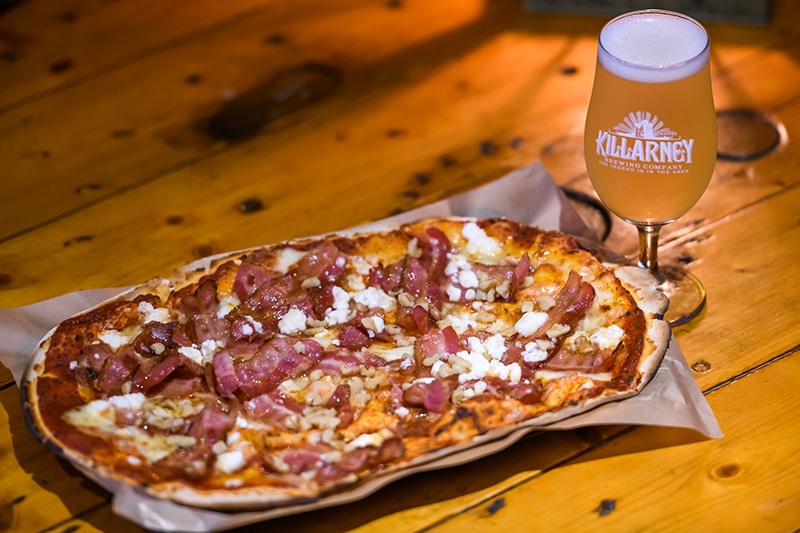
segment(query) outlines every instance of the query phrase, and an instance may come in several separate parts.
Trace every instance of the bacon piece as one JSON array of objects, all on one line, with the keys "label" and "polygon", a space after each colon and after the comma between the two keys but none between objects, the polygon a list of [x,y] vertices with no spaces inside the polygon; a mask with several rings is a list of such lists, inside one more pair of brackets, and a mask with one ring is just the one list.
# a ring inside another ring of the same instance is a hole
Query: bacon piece
[{"label": "bacon piece", "polygon": [[369,450],[365,448],[358,448],[349,452],[340,460],[336,462],[335,467],[336,471],[332,474],[327,468],[325,472],[320,472],[320,476],[324,479],[338,479],[351,472],[357,472],[363,469],[366,465],[369,458]]},{"label": "bacon piece", "polygon": [[106,360],[114,354],[111,348],[105,344],[100,343],[98,344],[91,344],[86,347],[83,358],[86,364],[96,376],[100,373]]},{"label": "bacon piece", "polygon": [[570,271],[567,281],[555,298],[556,302],[555,306],[548,311],[549,318],[531,337],[539,337],[543,335],[555,324],[569,325],[572,330],[592,304],[595,297],[595,290],[591,284],[583,281],[580,275],[574,271]]},{"label": "bacon piece", "polygon": [[530,383],[522,383],[511,385],[509,386],[506,394],[510,397],[520,401],[525,404],[534,404],[540,401],[543,391],[539,381],[535,381]]},{"label": "bacon piece", "polygon": [[354,410],[350,402],[350,386],[346,384],[341,384],[336,388],[326,404],[326,408],[334,408],[337,412],[337,417],[341,420],[337,427],[345,427],[353,422],[355,415]]},{"label": "bacon piece", "polygon": [[426,286],[426,299],[432,307],[441,310],[444,299],[442,296],[442,292],[441,285],[429,279]]},{"label": "bacon piece", "polygon": [[437,379],[431,383],[426,392],[423,404],[427,410],[439,413],[444,412],[449,404],[451,395],[456,386],[455,375],[450,378],[444,379]]},{"label": "bacon piece", "polygon": [[353,473],[361,472],[364,468],[382,465],[403,456],[406,450],[404,443],[400,438],[386,438],[378,448],[370,446],[353,450],[349,452],[340,460],[334,463],[326,463],[321,455],[318,463],[316,481],[334,481]]},{"label": "bacon piece", "polygon": [[149,390],[150,394],[157,394],[164,397],[173,398],[185,397],[195,393],[207,392],[209,388],[205,379],[205,375],[199,375],[186,366],[181,366],[176,369],[163,381]]},{"label": "bacon piece", "polygon": [[346,259],[339,251],[333,242],[328,240],[324,240],[316,247],[301,258],[298,262],[293,270],[298,283],[312,277],[318,278],[321,282],[333,283],[341,274],[346,266]]},{"label": "bacon piece", "polygon": [[192,346],[194,342],[185,328],[186,327],[178,327],[173,330],[171,339],[173,344],[179,347],[187,347]]},{"label": "bacon piece", "polygon": [[444,330],[432,329],[417,339],[415,346],[414,353],[416,364],[423,367],[423,361],[431,357],[438,356],[443,360],[447,360],[447,355],[454,354],[459,350],[460,344],[458,335],[452,327],[448,326]]},{"label": "bacon piece", "polygon": [[419,260],[411,256],[407,256],[403,269],[403,274],[401,284],[404,290],[410,294],[416,299],[422,298],[425,294],[427,282],[427,272],[422,265]]},{"label": "bacon piece", "polygon": [[362,329],[352,325],[346,325],[341,330],[338,337],[341,347],[353,350],[357,350],[368,345],[370,342],[370,337]]},{"label": "bacon piece", "polygon": [[[310,339],[305,339],[291,343],[283,338],[275,338],[261,347],[257,353],[247,361],[240,361],[235,364],[239,390],[243,392],[248,399],[268,392],[274,389],[284,380],[294,378],[309,370],[320,360],[323,352],[322,345]],[[301,354],[296,347],[296,342],[302,343]]]},{"label": "bacon piece", "polygon": [[413,307],[399,307],[396,313],[395,319],[396,323],[410,332],[416,332],[422,334],[426,333],[431,328],[431,320],[427,310],[422,305],[417,305]]},{"label": "bacon piece", "polygon": [[415,407],[419,407],[423,406],[426,393],[429,386],[429,382],[419,381],[414,381],[409,387],[402,391],[402,401],[405,406]]},{"label": "bacon piece", "polygon": [[387,293],[400,287],[403,273],[402,265],[398,263],[384,267],[382,264],[375,267],[371,268],[369,275],[369,285],[379,287]]},{"label": "bacon piece", "polygon": [[306,311],[306,315],[308,316],[312,313],[315,318],[319,319],[324,316],[326,310],[333,307],[334,302],[333,289],[334,286],[331,282],[307,289],[307,295],[310,306],[310,312]]},{"label": "bacon piece", "polygon": [[217,296],[217,286],[214,278],[205,278],[199,282],[195,292],[191,294],[179,293],[180,303],[179,308],[194,326],[194,330],[187,331],[190,335],[194,334],[194,339],[201,341],[220,338],[226,330],[226,321],[216,316],[219,303]]},{"label": "bacon piece", "polygon": [[384,359],[368,350],[362,350],[361,353],[363,360],[362,364],[367,368],[371,368],[384,367],[390,364]]},{"label": "bacon piece", "polygon": [[315,468],[317,464],[323,462],[322,457],[322,451],[313,449],[310,446],[305,448],[296,449],[282,455],[281,458],[288,467],[290,472],[294,474],[298,474],[310,468]]},{"label": "bacon piece", "polygon": [[[296,290],[299,285],[290,274],[272,278],[263,282],[247,299],[243,301],[240,307],[243,312],[260,316],[268,315],[269,311],[273,311],[287,307],[291,300],[288,296]],[[277,320],[273,315],[268,317]]]},{"label": "bacon piece", "polygon": [[257,396],[244,402],[243,407],[248,414],[265,422],[278,423],[282,422],[285,418],[291,415],[300,415],[306,406],[279,390],[275,390],[268,393]]},{"label": "bacon piece", "polygon": [[239,264],[233,286],[236,294],[241,302],[245,301],[249,297],[255,292],[255,290],[269,278],[267,271],[262,267],[251,262],[245,259]]},{"label": "bacon piece", "polygon": [[509,301],[514,297],[521,287],[526,277],[530,271],[531,265],[530,259],[527,253],[523,254],[513,272],[510,282],[510,289]]},{"label": "bacon piece", "polygon": [[133,379],[133,384],[136,389],[146,392],[150,391],[169,397],[177,397],[194,391],[203,389],[205,370],[196,362],[176,352],[169,352],[161,359],[152,358],[143,362]]},{"label": "bacon piece", "polygon": [[565,349],[561,349],[550,358],[542,368],[557,371],[577,371],[587,373],[607,372],[613,368],[615,363],[615,359],[610,349],[594,354],[581,354]]},{"label": "bacon piece", "polygon": [[187,420],[188,430],[188,434],[211,445],[218,441],[224,441],[229,431],[235,427],[236,419],[236,411],[226,412],[213,404],[208,403],[201,412]]},{"label": "bacon piece", "polygon": [[450,402],[451,395],[457,384],[457,377],[453,376],[443,379],[437,379],[430,381],[414,381],[411,386],[404,390],[402,398],[405,405],[412,407],[423,407],[427,410],[440,413],[445,411],[446,407]]},{"label": "bacon piece", "polygon": [[377,451],[377,453],[370,457],[369,464],[382,464],[399,458],[405,455],[406,449],[404,442],[399,438],[388,438],[384,440],[381,446]]},{"label": "bacon piece", "polygon": [[136,337],[132,343],[134,350],[139,354],[146,357],[152,357],[158,355],[151,346],[160,344],[166,349],[177,347],[177,343],[173,340],[173,335],[179,324],[176,322],[163,323],[156,321],[152,321],[143,325],[141,333]]},{"label": "bacon piece", "polygon": [[[328,350],[324,352],[319,362],[312,369],[319,370],[328,375],[347,374],[358,369],[363,362],[355,356],[349,349],[339,348],[338,349]],[[378,357],[373,355],[374,358],[379,359]]]},{"label": "bacon piece", "polygon": [[421,305],[416,305],[413,309],[412,313],[412,317],[414,321],[416,326],[416,330],[421,333],[427,332],[430,327],[431,323],[430,316],[427,310]]},{"label": "bacon piece", "polygon": [[238,387],[237,377],[234,366],[233,359],[228,352],[222,351],[214,355],[212,362],[213,374],[217,392],[224,397],[231,398]]},{"label": "bacon piece", "polygon": [[139,359],[135,356],[132,348],[126,346],[107,358],[96,381],[96,387],[106,393],[119,392],[123,384],[131,378],[138,369],[140,364]]},{"label": "bacon piece", "polygon": [[460,349],[460,339],[458,334],[452,326],[448,326],[441,330],[441,332],[444,338],[444,343],[445,351],[449,354],[453,354],[457,353]]},{"label": "bacon piece", "polygon": [[422,255],[420,258],[420,262],[427,272],[429,280],[438,285],[444,276],[445,269],[448,262],[448,255],[452,249],[451,243],[446,235],[438,228],[433,226],[426,229],[425,235],[416,235],[422,251]]}]

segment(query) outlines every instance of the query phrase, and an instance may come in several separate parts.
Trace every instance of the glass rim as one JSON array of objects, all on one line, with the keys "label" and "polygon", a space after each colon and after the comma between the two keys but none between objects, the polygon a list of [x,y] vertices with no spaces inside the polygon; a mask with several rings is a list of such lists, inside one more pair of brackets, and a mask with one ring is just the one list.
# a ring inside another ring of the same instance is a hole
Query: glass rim
[{"label": "glass rim", "polygon": [[[632,11],[620,14],[616,16],[604,24],[598,35],[598,46],[611,58],[616,62],[635,69],[655,71],[661,71],[680,68],[694,61],[708,51],[710,47],[710,40],[706,28],[698,21],[692,17],[679,12],[669,10],[652,8]],[[664,65],[646,65],[639,63],[625,60],[610,51],[604,46],[602,38],[605,30],[613,24],[621,20],[635,16],[645,15],[646,14],[664,15],[682,19],[693,24],[701,30],[705,39],[705,43],[703,47],[700,51],[689,58],[681,61]]]}]

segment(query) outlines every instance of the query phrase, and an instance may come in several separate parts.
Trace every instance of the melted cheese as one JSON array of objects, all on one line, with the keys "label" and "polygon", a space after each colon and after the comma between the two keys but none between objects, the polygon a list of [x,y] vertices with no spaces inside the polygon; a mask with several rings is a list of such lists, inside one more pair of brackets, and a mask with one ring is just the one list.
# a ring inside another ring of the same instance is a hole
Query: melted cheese
[{"label": "melted cheese", "polygon": [[464,225],[462,229],[462,235],[468,240],[462,251],[465,255],[474,259],[489,262],[498,260],[502,255],[502,249],[499,242],[487,235],[485,231],[473,222]]},{"label": "melted cheese", "polygon": [[284,274],[288,272],[291,267],[297,263],[300,259],[306,255],[306,252],[289,247],[280,250],[274,268],[279,273]]}]

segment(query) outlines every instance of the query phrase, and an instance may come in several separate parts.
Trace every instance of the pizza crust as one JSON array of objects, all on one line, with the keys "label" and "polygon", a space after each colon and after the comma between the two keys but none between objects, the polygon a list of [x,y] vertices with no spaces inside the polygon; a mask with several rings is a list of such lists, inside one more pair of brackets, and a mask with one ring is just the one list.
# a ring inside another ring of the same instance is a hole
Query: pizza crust
[{"label": "pizza crust", "polygon": [[[427,464],[483,446],[517,433],[530,431],[587,411],[610,401],[617,401],[637,394],[655,373],[668,346],[671,335],[669,325],[661,319],[667,305],[666,299],[658,290],[654,278],[643,269],[618,263],[605,263],[634,297],[644,316],[647,331],[642,340],[642,353],[637,362],[638,381],[633,389],[624,391],[604,390],[598,395],[576,399],[554,411],[545,411],[530,418],[518,421],[492,421],[489,412],[497,416],[497,406],[503,404],[502,397],[487,403],[483,412],[480,403],[473,404],[453,419],[456,434],[466,435],[467,442],[452,442],[439,449],[434,441],[422,455],[393,461],[381,468],[347,476],[331,486],[323,487],[256,486],[239,488],[235,487],[205,489],[182,481],[162,481],[139,484],[126,476],[124,469],[108,467],[108,463],[98,463],[73,443],[68,444],[51,430],[54,421],[44,418],[40,400],[39,382],[49,373],[46,364],[55,329],[48,334],[37,349],[21,388],[27,425],[36,437],[53,450],[98,476],[136,485],[150,495],[197,507],[225,510],[264,509],[282,506],[303,505],[338,492],[347,491],[365,479],[392,479],[398,472],[423,468]],[[467,222],[477,222],[492,230],[491,235],[498,240],[508,242],[522,250],[535,246],[539,239],[554,239],[557,243],[572,242],[570,237],[523,226],[511,221],[496,219],[488,221],[449,217],[445,219],[426,220],[402,227],[402,231],[423,232],[432,224],[444,231],[456,247],[463,245],[462,228]],[[224,264],[244,257],[260,249],[252,249],[223,255],[178,269],[169,280],[158,279],[125,292],[109,302],[134,301],[142,296],[155,294],[165,299],[168,292],[192,286]],[[389,232],[378,239],[368,236],[330,236],[323,239],[336,241],[341,247],[358,254],[384,255],[389,263],[403,254],[407,247],[405,241],[398,244],[398,232]],[[321,240],[316,238],[291,241],[275,246],[310,249]],[[108,301],[82,314],[85,316],[105,307]],[[386,257],[387,249],[393,251]]]}]

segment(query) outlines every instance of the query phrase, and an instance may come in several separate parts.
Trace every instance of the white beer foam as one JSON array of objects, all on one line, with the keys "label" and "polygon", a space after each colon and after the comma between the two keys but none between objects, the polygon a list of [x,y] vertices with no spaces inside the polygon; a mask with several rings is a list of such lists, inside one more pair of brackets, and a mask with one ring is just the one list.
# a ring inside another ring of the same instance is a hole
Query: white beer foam
[{"label": "white beer foam", "polygon": [[605,68],[617,76],[634,81],[649,83],[660,83],[679,80],[692,75],[701,69],[709,59],[708,37],[703,27],[694,20],[675,13],[660,11],[642,11],[621,16],[609,22],[600,33],[598,52],[598,59]]}]

